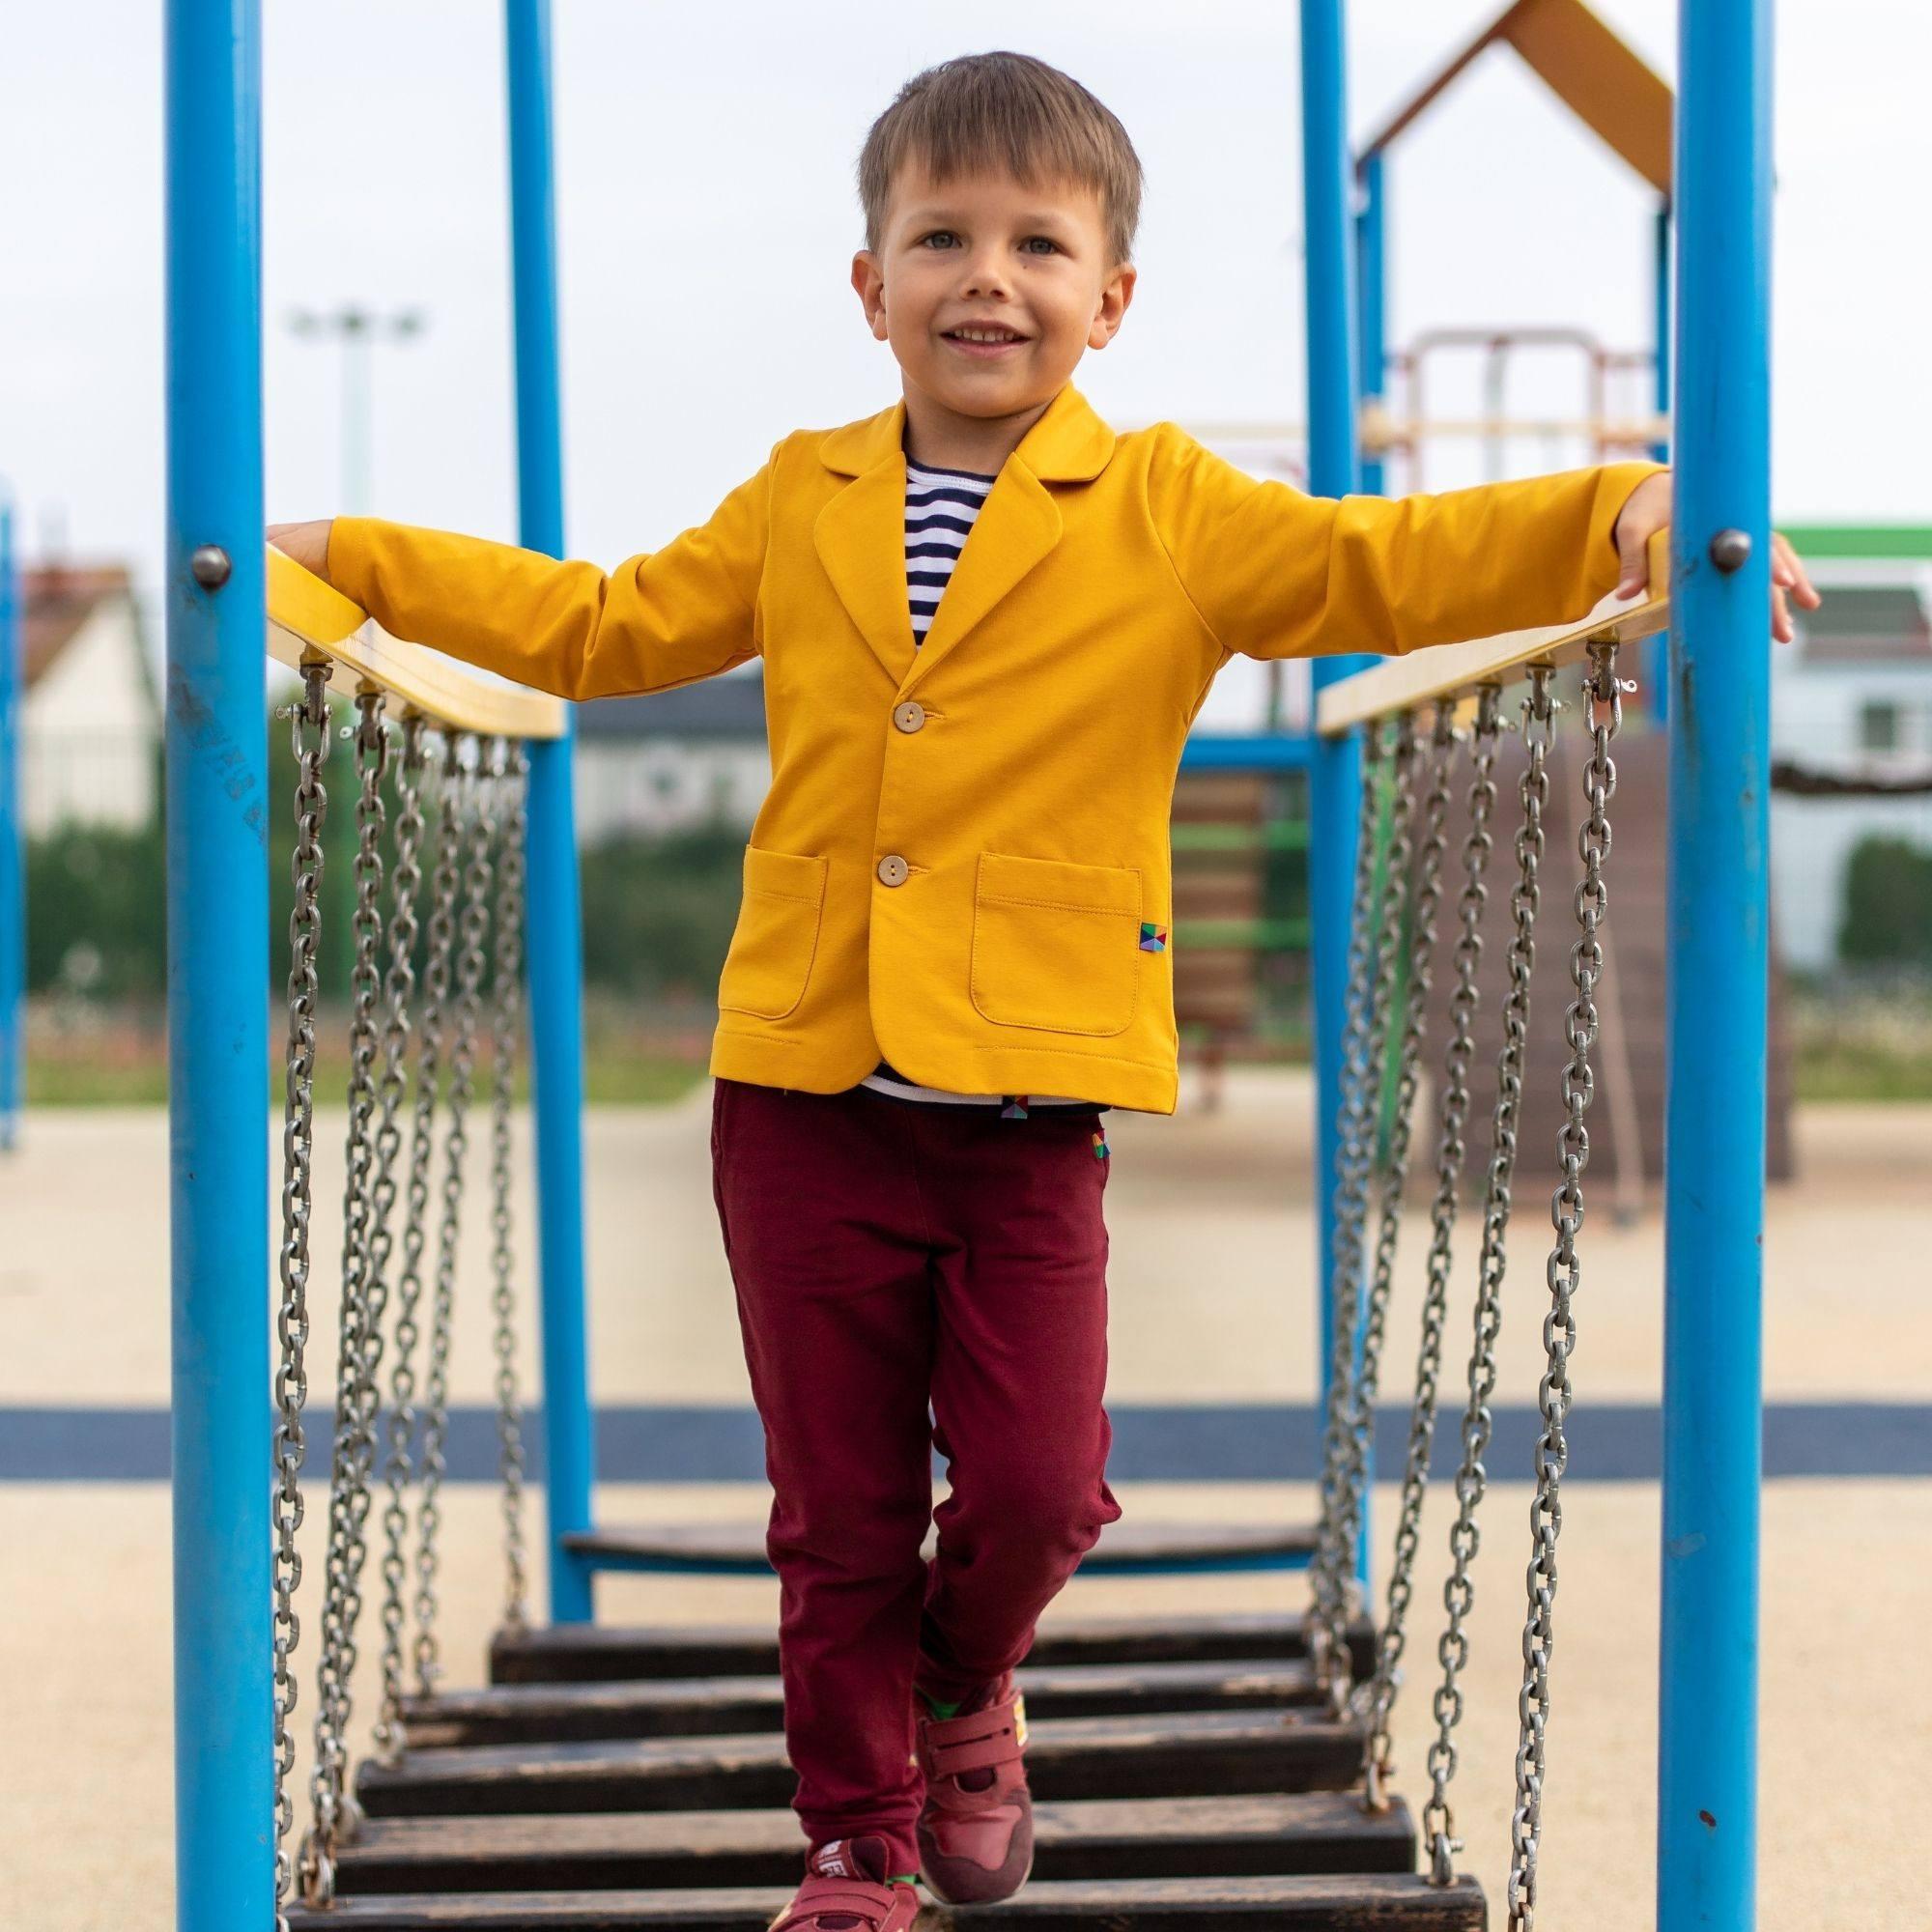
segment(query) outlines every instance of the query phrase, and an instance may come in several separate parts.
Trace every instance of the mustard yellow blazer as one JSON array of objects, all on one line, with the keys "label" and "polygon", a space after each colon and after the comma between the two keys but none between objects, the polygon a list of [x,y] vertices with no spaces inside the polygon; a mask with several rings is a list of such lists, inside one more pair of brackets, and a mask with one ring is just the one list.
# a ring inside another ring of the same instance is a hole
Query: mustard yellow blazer
[{"label": "mustard yellow blazer", "polygon": [[1171,1114],[1178,1089],[1171,951],[1143,948],[1143,925],[1170,926],[1169,807],[1182,744],[1216,674],[1235,653],[1261,659],[1362,651],[1388,654],[1584,614],[1616,582],[1616,513],[1653,465],[1627,464],[1428,497],[1321,500],[1238,471],[1170,423],[1118,436],[1069,384],[1025,436],[989,493],[922,648],[913,644],[903,554],[903,404],[843,428],[791,434],[705,524],[607,574],[490,542],[357,518],[336,520],[328,558],[332,581],[392,632],[567,698],[665,691],[762,656],[773,780],[744,853],[743,905],[721,979],[713,1074],[820,1094],[852,1087],[883,1058],[910,1079],[952,1092],[1058,1094]]}]

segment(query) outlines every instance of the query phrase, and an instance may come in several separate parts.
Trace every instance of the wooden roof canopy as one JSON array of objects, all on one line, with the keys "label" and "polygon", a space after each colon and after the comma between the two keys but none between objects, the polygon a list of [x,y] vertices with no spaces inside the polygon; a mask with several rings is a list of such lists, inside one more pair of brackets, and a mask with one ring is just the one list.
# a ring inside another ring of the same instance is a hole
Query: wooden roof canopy
[{"label": "wooden roof canopy", "polygon": [[1578,119],[1664,198],[1670,195],[1673,95],[1667,84],[1581,0],[1517,0],[1430,81],[1363,147],[1362,160],[1390,145],[1491,45],[1507,43]]}]

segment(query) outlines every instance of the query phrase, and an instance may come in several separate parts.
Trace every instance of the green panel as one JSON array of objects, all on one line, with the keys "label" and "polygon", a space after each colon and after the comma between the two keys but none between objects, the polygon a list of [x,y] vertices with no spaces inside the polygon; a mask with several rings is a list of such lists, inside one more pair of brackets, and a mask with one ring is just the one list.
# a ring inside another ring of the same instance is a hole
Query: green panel
[{"label": "green panel", "polygon": [[1177,852],[1210,852],[1298,851],[1307,849],[1309,833],[1305,820],[1278,820],[1258,828],[1251,825],[1201,823],[1173,824],[1170,829],[1171,846]]},{"label": "green panel", "polygon": [[1307,918],[1268,920],[1192,920],[1180,923],[1175,932],[1175,945],[1207,950],[1218,949],[1282,951],[1305,949],[1309,941],[1310,929]]},{"label": "green panel", "polygon": [[1889,525],[1781,525],[1776,526],[1803,557],[1879,560],[1895,559],[1932,561],[1932,526]]}]

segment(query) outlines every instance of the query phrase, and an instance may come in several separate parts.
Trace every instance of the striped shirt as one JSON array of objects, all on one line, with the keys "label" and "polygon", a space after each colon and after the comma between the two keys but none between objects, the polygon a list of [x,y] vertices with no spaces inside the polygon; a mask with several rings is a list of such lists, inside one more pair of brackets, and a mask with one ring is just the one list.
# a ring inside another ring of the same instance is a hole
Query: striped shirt
[{"label": "striped shirt", "polygon": [[904,525],[908,599],[916,645],[923,642],[941,598],[980,508],[996,480],[993,476],[917,465],[908,460]]},{"label": "striped shirt", "polygon": [[[908,603],[916,646],[923,643],[980,510],[996,480],[994,476],[920,465],[908,460],[904,524]],[[883,1061],[860,1085],[901,1099],[926,1103],[994,1107],[1006,1118],[1021,1119],[1035,1109],[1084,1108],[1094,1103],[1053,1095],[958,1094],[919,1085]]]}]

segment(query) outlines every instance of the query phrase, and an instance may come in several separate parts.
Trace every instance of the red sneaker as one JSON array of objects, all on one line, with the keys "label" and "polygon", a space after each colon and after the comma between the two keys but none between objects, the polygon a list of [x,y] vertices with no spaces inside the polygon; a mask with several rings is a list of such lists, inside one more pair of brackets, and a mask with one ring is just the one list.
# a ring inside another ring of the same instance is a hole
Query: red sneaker
[{"label": "red sneaker", "polygon": [[1009,1671],[976,1694],[951,1719],[934,1718],[920,1699],[916,1759],[926,1780],[925,1801],[917,1824],[922,1878],[938,1900],[969,1905],[1007,1898],[1018,1890],[1031,1873],[1034,1852],[1031,1804],[1022,1756],[1027,1734],[1023,1700]]},{"label": "red sneaker", "polygon": [[830,1841],[815,1848],[808,1859],[806,1878],[788,1906],[772,1922],[767,1932],[911,1932],[920,1910],[917,1888],[910,1883],[889,1883],[890,1847],[883,1837],[869,1834]]}]

